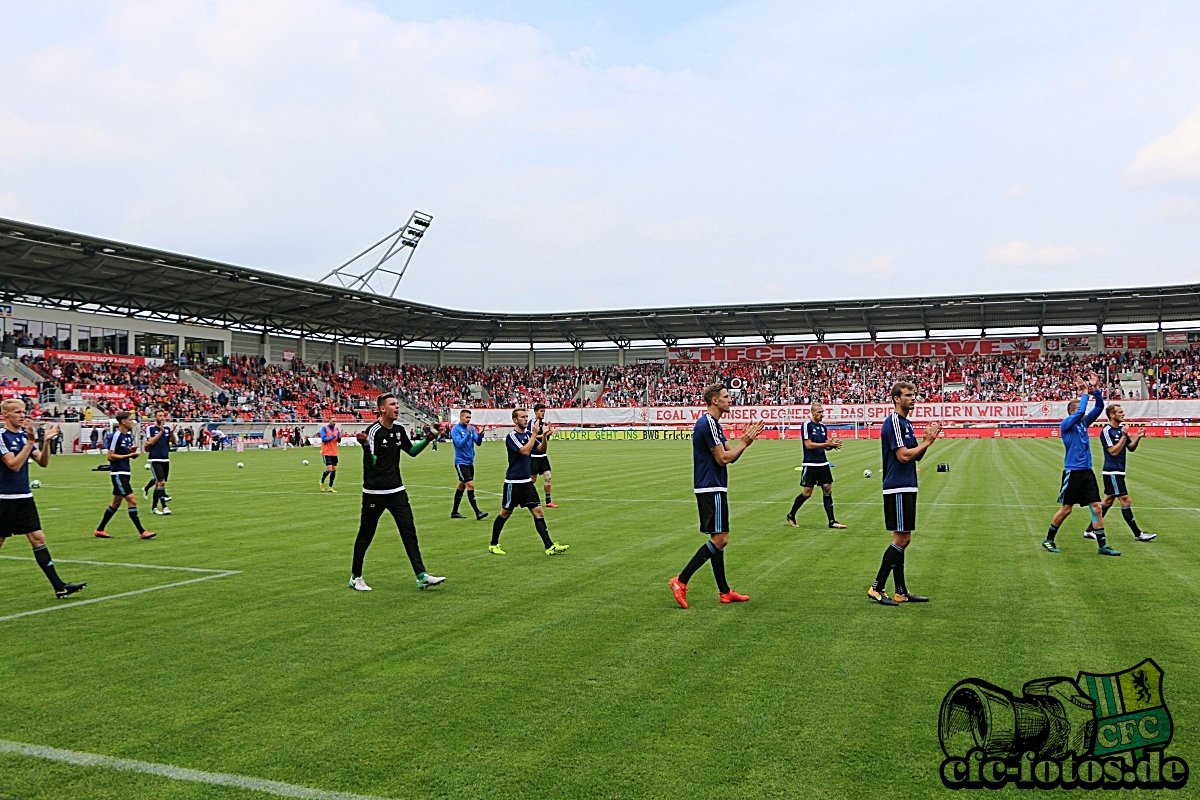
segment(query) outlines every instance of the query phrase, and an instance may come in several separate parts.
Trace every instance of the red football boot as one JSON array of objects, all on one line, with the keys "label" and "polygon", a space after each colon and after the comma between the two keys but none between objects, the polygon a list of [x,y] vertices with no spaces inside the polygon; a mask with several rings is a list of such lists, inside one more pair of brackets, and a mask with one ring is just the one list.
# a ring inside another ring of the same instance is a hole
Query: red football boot
[{"label": "red football boot", "polygon": [[688,585],[678,581],[678,575],[669,580],[669,585],[679,606],[684,609],[689,608],[686,598]]},{"label": "red football boot", "polygon": [[95,538],[99,538],[110,539],[114,537],[110,534],[105,531],[98,530],[94,531]]},{"label": "red football boot", "polygon": [[751,599],[746,595],[740,594],[733,590],[728,591],[730,592],[720,594],[719,598],[721,603],[728,603],[745,602]]}]

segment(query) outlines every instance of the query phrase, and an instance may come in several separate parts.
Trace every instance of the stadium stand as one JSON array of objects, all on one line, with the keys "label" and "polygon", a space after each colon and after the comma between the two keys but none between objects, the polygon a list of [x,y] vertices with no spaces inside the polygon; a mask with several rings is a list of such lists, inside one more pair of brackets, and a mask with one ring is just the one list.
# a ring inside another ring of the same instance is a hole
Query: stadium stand
[{"label": "stadium stand", "polygon": [[453,407],[502,408],[541,402],[553,408],[700,405],[699,389],[712,380],[742,381],[734,402],[745,405],[794,405],[811,403],[883,403],[892,381],[913,380],[923,401],[942,402],[1062,401],[1074,397],[1074,376],[1087,369],[1108,377],[1108,397],[1121,398],[1120,373],[1145,374],[1150,399],[1200,399],[1200,351],[1180,350],[1155,355],[1147,351],[1037,357],[1028,355],[976,356],[958,359],[899,358],[709,363],[649,364],[597,367],[491,368],[372,364],[338,372],[329,361],[311,367],[296,360],[287,365],[267,364],[260,357],[240,355],[193,368],[220,389],[207,397],[184,383],[174,362],[157,368],[21,359],[49,385],[66,393],[81,392],[103,414],[130,408],[145,417],[161,406],[175,419],[308,422],[325,420],[331,411],[340,422],[373,421],[374,398],[382,391],[394,391],[407,405],[430,416],[443,416]]}]

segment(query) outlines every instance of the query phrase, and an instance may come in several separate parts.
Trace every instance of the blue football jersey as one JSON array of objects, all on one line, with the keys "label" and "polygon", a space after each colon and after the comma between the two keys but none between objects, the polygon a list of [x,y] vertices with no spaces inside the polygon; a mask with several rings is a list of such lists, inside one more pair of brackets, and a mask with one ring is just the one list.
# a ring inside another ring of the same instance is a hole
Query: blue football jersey
[{"label": "blue football jersey", "polygon": [[726,438],[718,420],[706,412],[697,421],[693,430],[694,491],[698,493],[719,492],[727,492],[727,466],[717,462],[710,450],[714,447],[724,447]]},{"label": "blue football jersey", "polygon": [[[0,500],[28,498],[32,497],[28,474],[29,458],[25,462],[18,471],[10,470],[7,466],[0,465]],[[0,435],[0,443],[3,447],[3,453],[18,455],[28,442],[28,437],[24,430],[13,432],[4,427]],[[34,450],[30,452],[36,452],[36,444]]]},{"label": "blue football jersey", "polygon": [[[123,432],[118,429],[113,436],[110,448],[112,452],[118,455],[126,455],[136,452],[134,438],[132,432]],[[130,459],[121,459],[110,462],[112,473],[130,473]]]},{"label": "blue football jersey", "polygon": [[519,452],[529,441],[532,435],[528,430],[518,432],[514,430],[508,434],[505,440],[508,456],[508,466],[505,479],[505,483],[518,483],[531,482],[531,455]]},{"label": "blue football jersey", "polygon": [[[824,444],[829,440],[826,425],[809,420],[802,425],[802,435],[804,440],[819,444]],[[804,466],[828,466],[827,449],[809,449],[805,447],[803,455]]]},{"label": "blue football jersey", "polygon": [[1128,452],[1128,444],[1122,448],[1119,454],[1114,456],[1108,452],[1108,448],[1115,446],[1121,439],[1125,432],[1123,427],[1108,425],[1103,428],[1100,438],[1104,451],[1103,474],[1125,474],[1126,466],[1126,456]]},{"label": "blue football jersey", "polygon": [[[163,426],[163,434],[159,440],[151,446],[148,452],[148,460],[153,461],[169,461],[171,428],[168,426]],[[147,434],[147,438],[151,438],[159,433],[159,428],[155,425],[151,425],[148,429]]]},{"label": "blue football jersey", "polygon": [[884,422],[881,431],[883,482],[883,494],[918,491],[917,462],[915,459],[903,463],[896,457],[895,450],[900,447],[914,448],[919,445],[911,421],[893,412]]}]

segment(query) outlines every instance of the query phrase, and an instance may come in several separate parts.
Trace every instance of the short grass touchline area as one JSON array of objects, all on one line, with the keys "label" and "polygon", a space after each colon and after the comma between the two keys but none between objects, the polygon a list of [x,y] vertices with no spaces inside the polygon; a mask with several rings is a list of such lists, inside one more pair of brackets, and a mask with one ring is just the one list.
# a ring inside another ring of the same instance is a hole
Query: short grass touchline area
[{"label": "short grass touchline area", "polygon": [[[224,570],[169,566],[83,560],[58,559],[55,564],[74,564],[95,566],[205,573],[203,577],[137,589],[120,593],[62,603],[0,617],[0,622],[81,606],[173,588],[241,574],[241,570]],[[11,561],[20,561],[35,562],[34,558],[2,555],[0,559]]]},{"label": "short grass touchline area", "polygon": [[[551,452],[555,508],[545,511],[552,537],[572,549],[546,558],[528,511],[517,511],[503,531],[504,557],[487,552],[507,460],[503,442],[486,442],[477,449],[476,494],[486,520],[449,518],[456,479],[449,447],[401,460],[426,567],[446,584],[420,592],[390,516],[384,516],[364,565],[369,594],[347,588],[360,507],[361,452],[343,450],[335,495],[318,491],[322,467],[311,450],[173,454],[170,517],[154,517],[139,503],[157,538],[140,541],[131,522],[114,518],[109,541],[91,535],[111,497],[110,478],[86,458],[54,457],[35,495],[51,552],[64,580],[90,584],[70,601],[99,600],[165,583],[206,579],[185,587],[0,624],[0,647],[10,679],[0,694],[0,740],[102,759],[402,800],[845,799],[960,798],[941,784],[938,715],[944,695],[956,682],[973,677],[1018,693],[1026,682],[1050,676],[1116,672],[1152,657],[1165,672],[1163,693],[1175,730],[1168,752],[1200,766],[1200,603],[1200,550],[1196,544],[1200,440],[1145,440],[1129,460],[1128,482],[1138,523],[1158,539],[1137,543],[1117,510],[1107,515],[1108,539],[1124,556],[1103,559],[1083,533],[1090,515],[1077,509],[1058,534],[1061,555],[1041,549],[1060,485],[1062,442],[1046,440],[956,440],[939,442],[923,463],[917,525],[906,566],[909,588],[933,600],[918,607],[882,608],[865,597],[891,535],[883,531],[879,441],[849,441],[834,460],[836,514],[849,530],[829,530],[819,496],[804,504],[794,529],[784,519],[798,487],[799,442],[759,441],[730,470],[731,538],[726,560],[729,582],[752,601],[722,606],[707,566],[692,580],[687,612],[676,607],[667,583],[700,545],[689,441],[555,442]],[[0,797],[24,800],[252,800],[269,796],[246,784],[197,782],[0,749]],[[60,606],[32,560],[0,561],[0,615]],[[21,539],[4,543],[10,556],[32,556]]]},{"label": "short grass touchline area", "polygon": [[187,769],[165,764],[159,764],[129,759],[121,759],[105,756],[0,740],[0,752],[87,767],[97,767],[164,777],[172,780],[211,785],[232,787],[279,796],[309,800],[387,800],[386,798],[322,790],[244,776]]}]

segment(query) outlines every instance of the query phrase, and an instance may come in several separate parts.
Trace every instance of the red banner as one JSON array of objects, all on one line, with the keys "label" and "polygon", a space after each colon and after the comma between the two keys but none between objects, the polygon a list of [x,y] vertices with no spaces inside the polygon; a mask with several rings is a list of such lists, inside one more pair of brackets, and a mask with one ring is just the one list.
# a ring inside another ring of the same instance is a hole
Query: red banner
[{"label": "red banner", "polygon": [[28,387],[27,386],[6,386],[0,387],[0,399],[19,399],[25,397],[29,397],[37,399],[38,393],[36,387]]},{"label": "red banner", "polygon": [[1040,354],[1038,339],[1034,337],[1007,337],[1003,338],[975,339],[821,343],[778,345],[759,345],[674,347],[669,349],[670,363],[698,363],[794,360],[902,358],[917,357],[955,357],[1024,354],[1036,356]]},{"label": "red banner", "polygon": [[62,351],[46,349],[43,354],[46,359],[54,359],[58,361],[64,361],[84,363],[100,363],[133,366],[144,366],[148,360],[138,356],[120,355],[75,351]]}]

